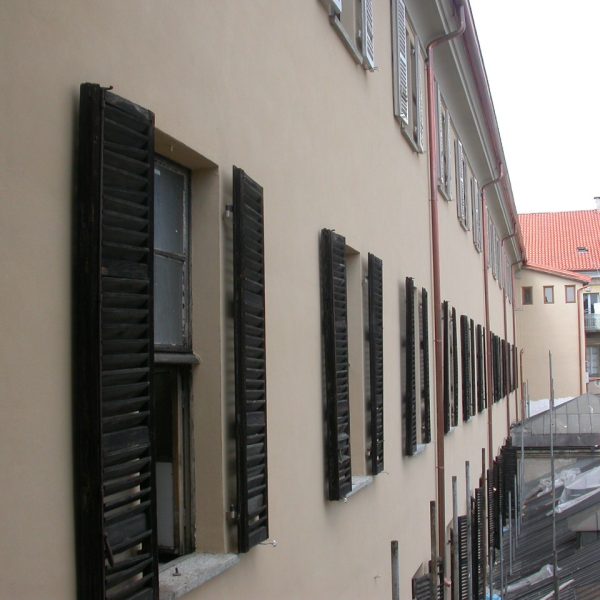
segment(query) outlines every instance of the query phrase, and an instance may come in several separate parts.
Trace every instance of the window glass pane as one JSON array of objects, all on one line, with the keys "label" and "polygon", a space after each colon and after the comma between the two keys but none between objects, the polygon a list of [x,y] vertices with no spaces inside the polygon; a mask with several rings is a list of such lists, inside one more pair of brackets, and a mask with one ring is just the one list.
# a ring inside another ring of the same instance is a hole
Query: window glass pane
[{"label": "window glass pane", "polygon": [[566,302],[571,303],[575,302],[575,286],[569,286],[571,285],[567,286],[566,287]]},{"label": "window glass pane", "polygon": [[155,301],[154,330],[155,345],[169,345],[182,346],[184,341],[183,330],[183,304],[184,266],[183,262],[155,254]]},{"label": "window glass pane", "polygon": [[527,286],[529,287],[523,287],[522,290],[522,303],[525,305],[529,305],[533,304],[533,298],[532,287]]},{"label": "window glass pane", "polygon": [[156,249],[182,254],[184,245],[184,219],[185,187],[185,175],[174,170],[164,163],[158,162],[155,171],[155,229],[154,233],[155,237],[154,244]]},{"label": "window glass pane", "polygon": [[544,286],[544,302],[547,303],[553,303],[554,301],[554,292],[553,287]]}]

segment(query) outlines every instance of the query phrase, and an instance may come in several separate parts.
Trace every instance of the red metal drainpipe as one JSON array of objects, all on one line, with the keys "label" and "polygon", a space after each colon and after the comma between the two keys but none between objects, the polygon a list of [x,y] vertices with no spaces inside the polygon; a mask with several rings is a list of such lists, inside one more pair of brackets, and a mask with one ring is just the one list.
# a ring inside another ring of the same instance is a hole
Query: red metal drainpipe
[{"label": "red metal drainpipe", "polygon": [[[505,288],[503,291],[503,313],[504,335],[504,339],[507,344],[508,341],[508,333],[506,311],[506,302],[507,298],[506,287],[506,281],[505,283]],[[506,403],[507,436],[510,434],[510,392],[507,392]],[[504,242],[516,235],[516,226],[513,221],[513,233],[506,236],[501,239],[501,260],[503,263],[503,252]],[[506,390],[508,386],[507,373],[507,369],[504,368],[503,376],[504,382],[504,389]],[[512,273],[512,265],[511,267],[511,275]]]},{"label": "red metal drainpipe", "polygon": [[493,450],[493,399],[492,376],[491,343],[489,299],[488,266],[487,268],[488,259],[487,226],[488,228],[487,207],[485,192],[486,188],[492,185],[499,183],[504,176],[504,167],[502,161],[499,164],[499,176],[484,184],[481,189],[481,212],[483,224],[482,229],[483,262],[484,298],[485,310],[486,344],[487,380],[487,386],[488,440],[488,453],[487,451],[489,469],[493,469],[493,458],[495,454]]},{"label": "red metal drainpipe", "polygon": [[579,371],[580,391],[580,395],[583,395],[584,391],[583,392],[582,361],[582,330],[581,323],[582,305],[582,301],[583,291],[588,288],[588,283],[577,290],[577,300],[578,322],[578,336],[579,358]]},{"label": "red metal drainpipe", "polygon": [[433,50],[439,45],[463,34],[466,28],[465,10],[462,0],[459,9],[459,28],[432,40],[427,46],[426,74],[427,80],[429,164],[432,247],[433,300],[434,320],[435,376],[436,402],[436,476],[438,524],[438,553],[441,558],[445,555],[445,478],[444,431],[443,376],[443,351],[442,344],[440,254],[437,177],[439,169],[438,160],[436,114],[436,103]]}]

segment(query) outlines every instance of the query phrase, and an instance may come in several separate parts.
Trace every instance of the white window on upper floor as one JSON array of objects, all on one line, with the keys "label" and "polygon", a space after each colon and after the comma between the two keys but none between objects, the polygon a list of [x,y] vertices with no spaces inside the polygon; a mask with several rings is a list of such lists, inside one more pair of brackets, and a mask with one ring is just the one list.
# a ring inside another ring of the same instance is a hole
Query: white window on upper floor
[{"label": "white window on upper floor", "polygon": [[479,253],[482,251],[482,228],[481,217],[480,194],[478,181],[475,177],[471,177],[470,184],[471,202],[473,230],[473,242],[476,249]]},{"label": "white window on upper floor", "polygon": [[462,227],[466,230],[470,229],[467,192],[467,187],[466,183],[467,177],[467,163],[464,150],[462,143],[459,139],[456,139],[456,158],[457,188],[457,217]]},{"label": "white window on upper floor", "polygon": [[438,108],[438,162],[439,166],[438,179],[438,188],[446,200],[452,200],[452,178],[451,159],[450,136],[450,119],[448,111],[438,88],[438,100],[437,104]]},{"label": "white window on upper floor", "polygon": [[357,63],[362,65],[366,70],[375,70],[374,45],[374,29],[373,0],[321,0],[328,10],[330,22]]},{"label": "white window on upper floor", "polygon": [[394,114],[401,124],[403,133],[416,151],[424,152],[424,112],[423,89],[423,73],[424,63],[420,45],[414,29],[407,19],[405,4],[403,0],[392,0],[392,46],[393,68]]}]

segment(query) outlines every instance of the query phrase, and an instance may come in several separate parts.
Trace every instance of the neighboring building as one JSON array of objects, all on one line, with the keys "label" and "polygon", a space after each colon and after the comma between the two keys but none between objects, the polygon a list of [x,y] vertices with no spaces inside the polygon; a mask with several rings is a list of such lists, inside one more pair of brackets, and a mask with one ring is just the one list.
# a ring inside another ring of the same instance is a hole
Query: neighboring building
[{"label": "neighboring building", "polygon": [[585,332],[585,366],[589,382],[589,392],[600,393],[600,235],[600,199],[596,198],[596,209],[592,210],[523,214],[519,216],[528,262],[555,269],[573,272],[589,278],[589,284],[583,293],[583,304]]},{"label": "neighboring building", "polygon": [[[481,463],[490,464],[519,418],[511,267],[523,260],[522,243],[498,128],[469,4],[451,0],[212,1],[167,3],[159,0],[32,2],[2,2],[0,28],[4,60],[0,122],[2,288],[0,318],[2,329],[0,451],[1,498],[0,597],[5,598],[67,600],[177,598],[223,599],[390,598],[392,541],[399,544],[399,598],[406,599],[438,567],[457,586],[448,554],[458,538],[452,519],[452,479],[458,476],[458,507],[471,506],[465,487],[465,461],[472,466],[471,487],[482,493],[486,482],[477,483]],[[436,508],[433,548],[430,535],[432,500]],[[476,563],[485,570],[485,548]]]},{"label": "neighboring building", "polygon": [[528,262],[526,267],[517,272],[515,279],[519,296],[515,313],[519,344],[521,346],[524,392],[531,401],[550,397],[549,353],[551,352],[555,398],[580,395],[585,392],[585,374],[584,365],[585,339],[582,316],[581,291],[589,284],[590,278],[573,272],[556,270]]}]

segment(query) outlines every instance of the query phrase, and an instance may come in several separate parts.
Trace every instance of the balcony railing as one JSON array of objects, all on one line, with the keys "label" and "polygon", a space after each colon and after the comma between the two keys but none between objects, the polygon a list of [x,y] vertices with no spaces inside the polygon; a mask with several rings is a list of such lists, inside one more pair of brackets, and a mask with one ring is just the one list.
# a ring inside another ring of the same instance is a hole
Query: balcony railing
[{"label": "balcony railing", "polygon": [[600,314],[585,314],[585,331],[600,331]]}]

